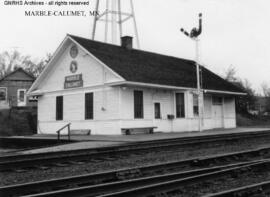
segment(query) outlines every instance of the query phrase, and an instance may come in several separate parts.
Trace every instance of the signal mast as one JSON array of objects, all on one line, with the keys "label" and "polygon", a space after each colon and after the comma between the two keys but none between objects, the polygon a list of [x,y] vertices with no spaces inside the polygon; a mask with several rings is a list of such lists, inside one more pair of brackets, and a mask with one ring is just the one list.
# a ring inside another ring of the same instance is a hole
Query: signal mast
[{"label": "signal mast", "polygon": [[185,30],[182,27],[180,30],[183,34],[195,41],[196,49],[196,55],[195,59],[196,67],[197,88],[198,102],[198,111],[199,115],[198,119],[199,129],[200,132],[203,131],[202,125],[203,121],[203,92],[201,92],[201,87],[202,77],[200,77],[200,73],[199,56],[199,36],[202,32],[202,15],[203,14],[199,13],[199,26],[198,28],[194,27],[189,33]]}]

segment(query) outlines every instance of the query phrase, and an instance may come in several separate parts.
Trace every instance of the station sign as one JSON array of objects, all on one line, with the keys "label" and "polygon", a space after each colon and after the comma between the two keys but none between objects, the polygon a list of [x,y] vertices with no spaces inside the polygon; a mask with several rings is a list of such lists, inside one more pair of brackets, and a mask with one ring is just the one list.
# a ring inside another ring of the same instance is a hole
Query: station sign
[{"label": "station sign", "polygon": [[82,74],[77,74],[79,75],[75,75],[67,76],[65,77],[64,88],[65,89],[80,87],[84,86],[83,85]]}]

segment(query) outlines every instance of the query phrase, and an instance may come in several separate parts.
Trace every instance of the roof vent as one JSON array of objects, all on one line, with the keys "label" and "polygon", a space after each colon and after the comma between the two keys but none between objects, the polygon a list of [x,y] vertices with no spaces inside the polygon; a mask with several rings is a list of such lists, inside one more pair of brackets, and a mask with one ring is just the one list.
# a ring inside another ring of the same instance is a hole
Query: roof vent
[{"label": "roof vent", "polygon": [[126,49],[132,49],[133,48],[132,44],[133,46],[132,42],[132,39],[134,39],[130,36],[123,36],[125,37],[121,37],[121,46]]}]

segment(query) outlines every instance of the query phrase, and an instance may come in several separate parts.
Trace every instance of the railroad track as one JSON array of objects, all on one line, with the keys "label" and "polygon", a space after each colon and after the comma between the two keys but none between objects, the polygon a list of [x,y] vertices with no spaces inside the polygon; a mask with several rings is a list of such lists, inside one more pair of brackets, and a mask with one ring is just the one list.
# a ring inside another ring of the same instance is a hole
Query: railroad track
[{"label": "railroad track", "polygon": [[[134,185],[131,189],[121,190],[117,192],[110,192],[95,196],[102,197],[141,197],[152,196],[150,197],[159,196],[171,196],[167,193],[179,191],[178,195],[171,195],[174,196],[182,196],[182,192],[189,186],[197,184],[201,184],[206,182],[209,183],[209,181],[217,179],[221,177],[232,176],[237,176],[244,172],[253,171],[260,171],[265,170],[270,171],[270,160],[266,161],[259,162],[257,163],[249,164],[242,166],[234,167],[214,172],[207,173],[190,177],[177,179],[166,181],[160,181],[159,183],[155,183],[147,185],[141,187]],[[46,196],[49,197],[45,192],[43,196],[42,194],[35,196],[44,197]],[[269,185],[266,184],[265,188],[266,186],[269,190]],[[91,197],[91,195],[81,195],[83,196],[87,196]],[[248,195],[244,197],[251,197],[251,195]],[[52,195],[56,197],[58,195]],[[234,196],[228,195],[232,197]]]},{"label": "railroad track", "polygon": [[[128,186],[130,188],[138,183],[141,186],[161,180],[171,180],[177,178],[183,178],[200,174],[212,172],[236,166],[241,166],[261,161],[270,157],[270,147],[268,148],[260,149],[210,156],[194,158],[186,160],[151,165],[135,168],[124,169],[101,173],[83,175],[50,180],[41,181],[16,185],[5,186],[0,188],[0,196],[20,196],[26,194],[33,194],[47,191],[46,196],[79,196],[86,193],[97,194],[103,191],[111,191],[112,189],[122,188],[121,184],[126,183],[125,190]],[[61,191],[55,191],[53,190],[66,189]],[[165,174],[170,173],[168,176]],[[132,182],[133,178],[135,182]],[[112,183],[117,183],[116,185]]]},{"label": "railroad track", "polygon": [[68,151],[60,151],[56,152],[42,153],[19,155],[6,156],[0,157],[0,171],[16,170],[21,169],[28,170],[32,168],[39,168],[44,169],[50,167],[50,165],[57,166],[64,166],[77,164],[89,162],[94,162],[110,160],[115,160],[125,156],[128,157],[131,155],[143,155],[148,152],[169,150],[173,151],[177,148],[181,148],[186,146],[203,144],[208,143],[213,143],[230,142],[236,140],[240,140],[249,139],[270,137],[270,131],[261,131],[259,132],[253,132],[237,133],[227,134],[211,135],[191,137],[169,139],[157,140],[141,142],[131,143],[123,145],[117,146],[106,147],[95,149],[84,149]]},{"label": "railroad track", "polygon": [[224,191],[218,193],[208,194],[203,197],[252,197],[265,196],[269,196],[270,192],[270,181],[265,181],[260,183],[245,186],[243,187],[233,189]]}]

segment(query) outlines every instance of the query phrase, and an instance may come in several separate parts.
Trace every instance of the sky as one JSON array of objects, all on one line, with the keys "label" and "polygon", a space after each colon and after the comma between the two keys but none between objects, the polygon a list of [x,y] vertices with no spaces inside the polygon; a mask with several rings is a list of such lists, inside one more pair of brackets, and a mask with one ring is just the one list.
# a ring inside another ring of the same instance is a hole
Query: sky
[{"label": "sky", "polygon": [[[264,82],[270,86],[270,14],[269,10],[270,4],[270,0],[174,0],[133,0],[141,48],[143,50],[189,59],[195,59],[195,46],[194,41],[182,34],[179,30],[182,27],[189,31],[194,27],[198,27],[198,13],[203,13],[203,31],[200,37],[200,63],[204,65],[209,69],[220,75],[224,75],[225,71],[231,66],[235,67],[236,71],[236,75],[243,79],[249,80],[253,87],[257,92],[261,92],[261,84]],[[0,7],[0,21],[1,25],[0,34],[0,52],[7,50],[9,51],[16,49],[26,55],[30,55],[35,58],[40,58],[45,57],[47,53],[53,53],[59,45],[67,33],[90,38],[93,25],[93,16],[80,17],[76,16],[71,17],[57,16],[25,16],[23,11],[28,10],[34,11],[39,10],[83,10],[87,11],[95,9],[95,0],[81,0],[84,1],[89,1],[89,6],[37,6],[33,5],[29,6],[10,6],[4,5],[4,0],[1,0]],[[98,22],[96,37],[98,40],[103,41],[104,29],[104,24]],[[133,26],[131,20],[124,25],[124,34],[134,36]],[[129,12],[129,1],[125,0],[122,7],[123,11]],[[100,13],[105,9],[103,3],[106,0],[101,0]],[[47,2],[50,0],[38,0]]]}]

